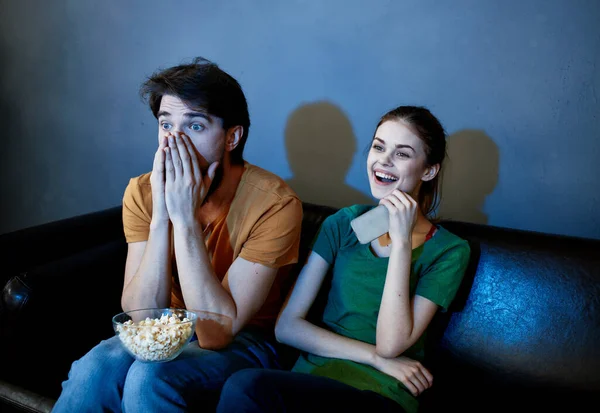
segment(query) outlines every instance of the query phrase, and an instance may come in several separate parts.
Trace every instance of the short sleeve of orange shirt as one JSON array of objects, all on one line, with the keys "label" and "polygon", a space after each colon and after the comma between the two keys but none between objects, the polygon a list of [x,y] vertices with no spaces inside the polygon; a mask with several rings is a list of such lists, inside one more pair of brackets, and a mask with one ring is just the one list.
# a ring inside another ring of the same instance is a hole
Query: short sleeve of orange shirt
[{"label": "short sleeve of orange shirt", "polygon": [[124,234],[128,243],[144,241],[147,241],[149,236],[149,230],[152,214],[152,204],[150,178],[150,172],[131,179],[126,187],[123,199],[122,215]]}]

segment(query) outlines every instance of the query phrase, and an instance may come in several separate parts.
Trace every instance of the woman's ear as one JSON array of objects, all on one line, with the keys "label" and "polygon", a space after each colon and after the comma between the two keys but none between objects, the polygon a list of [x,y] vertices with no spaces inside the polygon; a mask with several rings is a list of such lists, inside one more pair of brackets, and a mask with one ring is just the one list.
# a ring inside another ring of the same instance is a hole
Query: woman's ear
[{"label": "woman's ear", "polygon": [[435,178],[438,173],[440,169],[440,164],[435,164],[427,167],[422,177],[422,181],[430,181]]},{"label": "woman's ear", "polygon": [[226,141],[225,147],[227,151],[233,151],[237,146],[241,140],[244,130],[242,126],[240,125],[229,128],[227,132]]}]

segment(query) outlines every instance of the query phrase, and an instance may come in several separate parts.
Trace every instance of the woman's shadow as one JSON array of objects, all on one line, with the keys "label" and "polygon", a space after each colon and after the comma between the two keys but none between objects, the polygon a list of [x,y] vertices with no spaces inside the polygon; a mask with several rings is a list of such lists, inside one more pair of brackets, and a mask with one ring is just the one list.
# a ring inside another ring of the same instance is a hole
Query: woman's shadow
[{"label": "woman's shadow", "polygon": [[[456,132],[447,138],[447,158],[443,165],[441,200],[437,215],[443,221],[460,221],[481,224],[488,224],[488,216],[484,211],[485,200],[494,190],[498,182],[499,164],[499,150],[494,141],[484,131],[467,129]],[[463,281],[448,311],[444,312],[438,311],[428,329],[426,345],[428,357],[426,364],[430,371],[441,380],[450,380],[451,368],[466,368],[462,365],[458,366],[448,364],[447,349],[441,342],[453,314],[462,311],[466,305],[474,282],[481,255],[481,248],[477,237],[467,237],[471,250],[469,262]],[[445,396],[442,390],[435,387],[425,392],[420,402],[421,408],[425,410],[431,405],[436,405],[435,400]],[[446,228],[452,230],[451,224],[461,225],[460,222],[444,222]]]},{"label": "woman's shadow", "polygon": [[339,208],[355,204],[373,204],[374,200],[360,191],[350,186],[344,181],[353,160],[357,145],[357,141],[350,122],[340,108],[328,102],[320,101],[302,105],[293,112],[288,119],[285,131],[285,139],[288,161],[294,175],[286,181],[298,195],[302,201]]},{"label": "woman's shadow", "polygon": [[499,166],[499,150],[494,141],[484,131],[465,129],[450,135],[447,139],[447,152],[448,156],[443,166],[441,200],[438,215],[443,220],[461,221],[480,224],[488,224],[488,217],[484,210],[485,199],[492,193],[496,186],[498,180]]}]

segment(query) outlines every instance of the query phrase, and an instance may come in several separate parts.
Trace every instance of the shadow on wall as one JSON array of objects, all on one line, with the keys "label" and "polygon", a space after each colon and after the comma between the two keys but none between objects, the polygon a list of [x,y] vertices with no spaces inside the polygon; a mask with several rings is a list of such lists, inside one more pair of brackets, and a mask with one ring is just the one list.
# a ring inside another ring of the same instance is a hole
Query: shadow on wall
[{"label": "shadow on wall", "polygon": [[344,180],[353,160],[357,145],[357,141],[350,122],[340,108],[328,102],[316,102],[302,105],[289,116],[285,131],[285,140],[288,162],[294,176],[286,181],[294,189],[302,201],[331,206],[338,208],[355,204],[375,204],[374,200],[360,191],[350,186]]},{"label": "shadow on wall", "polygon": [[480,130],[463,130],[448,136],[447,141],[447,150],[448,156],[445,161],[442,179],[442,196],[438,214],[439,218],[483,224],[488,224],[488,217],[483,210],[486,197],[492,193],[498,181],[499,165],[499,151],[497,146],[490,137]]}]

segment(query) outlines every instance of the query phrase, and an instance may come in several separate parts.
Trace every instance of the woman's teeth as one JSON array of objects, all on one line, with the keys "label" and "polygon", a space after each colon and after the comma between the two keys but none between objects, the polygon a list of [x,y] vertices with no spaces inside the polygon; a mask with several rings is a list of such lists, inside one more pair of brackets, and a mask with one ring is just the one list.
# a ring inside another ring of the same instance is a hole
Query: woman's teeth
[{"label": "woman's teeth", "polygon": [[398,178],[384,173],[379,172],[375,172],[375,177],[380,181],[385,183],[389,183],[394,182],[398,180]]}]

